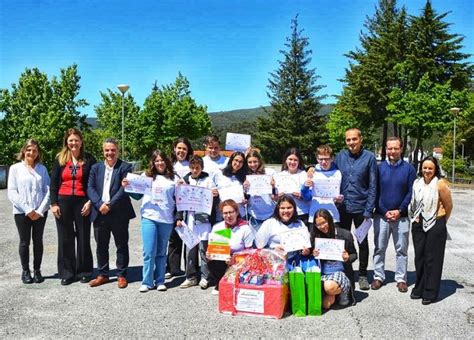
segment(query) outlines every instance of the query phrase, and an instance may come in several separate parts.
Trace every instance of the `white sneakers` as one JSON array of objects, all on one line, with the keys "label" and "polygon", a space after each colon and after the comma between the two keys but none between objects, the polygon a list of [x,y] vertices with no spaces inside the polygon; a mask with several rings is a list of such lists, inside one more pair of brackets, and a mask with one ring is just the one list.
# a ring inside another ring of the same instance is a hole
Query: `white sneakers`
[{"label": "white sneakers", "polygon": [[214,288],[211,293],[211,295],[219,295],[219,291],[218,290]]},{"label": "white sneakers", "polygon": [[141,285],[139,289],[139,293],[140,292],[144,293],[149,291],[150,290],[154,288],[149,288],[149,287],[145,285]]},{"label": "white sneakers", "polygon": [[139,289],[139,292],[144,293],[149,291],[150,290],[158,289],[156,290],[161,291],[166,291],[167,289],[167,288],[164,284],[160,284],[160,285],[150,288],[149,287],[145,285],[141,285]]},{"label": "white sneakers", "polygon": [[202,287],[200,288],[204,290],[208,288],[209,287],[209,283],[207,279],[203,278],[202,278],[199,283],[199,286]]},{"label": "white sneakers", "polygon": [[180,286],[180,288],[184,289],[187,288],[198,285],[198,283],[197,278],[192,278],[190,279],[186,279]]}]

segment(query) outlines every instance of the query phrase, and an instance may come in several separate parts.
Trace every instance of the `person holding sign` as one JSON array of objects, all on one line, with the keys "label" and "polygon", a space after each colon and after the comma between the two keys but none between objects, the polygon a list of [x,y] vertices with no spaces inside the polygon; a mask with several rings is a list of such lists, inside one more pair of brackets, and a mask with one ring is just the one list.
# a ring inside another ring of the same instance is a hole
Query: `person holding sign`
[{"label": "person holding sign", "polygon": [[305,183],[307,179],[307,175],[302,157],[300,151],[296,148],[289,148],[283,157],[281,171],[275,178],[278,191],[278,196],[280,197],[285,194],[289,194],[293,196],[297,208],[296,212],[298,219],[302,221],[306,224],[308,223],[308,216],[310,204],[310,199],[303,197],[302,192]]},{"label": "person holding sign", "polygon": [[[206,253],[208,242],[208,238],[214,218],[213,214],[210,215],[202,212],[186,211],[178,211],[176,219],[176,225],[178,228],[183,227],[182,220],[195,234],[199,235],[200,243],[191,249],[185,246],[186,262],[186,278],[179,288],[188,288],[199,284],[202,289],[207,289],[209,285],[209,274]],[[213,194],[214,198],[213,205],[215,205],[218,193],[214,183],[209,174],[203,171],[204,162],[201,157],[192,155],[189,162],[190,173],[184,177],[181,184],[186,184],[213,189]],[[198,281],[198,274],[200,268],[202,280]],[[199,257],[201,261],[201,265],[199,269]]]},{"label": "person holding sign", "polygon": [[208,266],[211,277],[215,280],[216,284],[215,288],[212,293],[213,295],[217,294],[219,287],[219,282],[224,275],[228,265],[230,264],[232,254],[252,247],[254,239],[254,235],[252,230],[249,226],[246,221],[242,219],[239,212],[239,208],[236,202],[232,200],[225,200],[219,204],[219,209],[224,219],[224,220],[214,225],[211,233],[221,233],[226,230],[230,230],[230,251],[229,258],[224,261],[214,260],[209,250],[206,254],[208,259]]},{"label": "person holding sign", "polygon": [[245,206],[246,202],[243,191],[243,183],[244,183],[247,171],[247,165],[245,161],[245,155],[241,152],[237,151],[232,154],[225,168],[215,178],[215,183],[218,189],[220,198],[221,200],[232,199],[238,203],[241,216],[245,216]]},{"label": "person holding sign", "polygon": [[310,167],[307,171],[308,175],[308,179],[305,183],[303,194],[305,196],[309,195],[312,199],[309,214],[308,222],[313,224],[316,211],[323,208],[329,211],[331,214],[335,223],[339,222],[340,218],[336,203],[340,203],[343,201],[343,197],[340,193],[340,186],[342,178],[341,172],[337,168],[333,162],[333,149],[328,145],[321,145],[317,147],[316,156],[318,163],[314,167]]},{"label": "person holding sign", "polygon": [[[256,244],[259,249],[268,248],[279,250],[287,253],[287,259],[290,264],[292,259],[300,253],[305,256],[310,254],[310,244],[306,246],[310,236],[306,226],[302,221],[298,219],[296,203],[292,196],[285,194],[278,199],[274,212],[273,217],[264,222],[256,234]],[[283,245],[282,234],[290,231],[300,231],[306,234],[307,239],[302,239],[299,247],[300,251],[296,251],[286,252]]]},{"label": "person holding sign", "polygon": [[[128,194],[135,199],[139,199],[143,197],[141,208],[141,228],[143,247],[143,276],[142,283],[139,289],[140,292],[147,292],[151,289],[156,289],[159,291],[167,291],[165,283],[166,255],[167,247],[174,222],[175,200],[174,196],[175,190],[175,176],[171,162],[164,152],[160,150],[155,150],[152,154],[149,163],[148,168],[143,175],[153,179],[151,194]],[[125,177],[121,182],[124,187],[128,185],[128,181]]]},{"label": "person holding sign", "polygon": [[220,173],[222,169],[224,169],[228,162],[228,158],[220,154],[221,148],[219,137],[215,135],[210,135],[205,138],[204,145],[206,149],[206,156],[203,157],[204,165],[203,171],[207,172],[213,181],[215,181],[215,176]]},{"label": "person holding sign", "polygon": [[[344,229],[335,227],[331,213],[325,209],[319,209],[315,215],[315,227],[312,232],[311,239],[313,243],[316,238],[344,240],[344,249],[342,253],[342,258],[343,262],[332,260],[321,260],[322,272],[321,278],[324,283],[324,291],[325,295],[323,299],[323,308],[328,309],[336,302],[336,296],[339,296],[339,305],[346,306],[350,303],[349,298],[349,292],[354,306],[356,301],[354,295],[354,274],[352,264],[357,258],[357,254],[352,236],[350,232]],[[318,258],[321,250],[315,247],[312,255]]]},{"label": "person holding sign", "polygon": [[[276,191],[275,186],[275,181],[273,178],[275,171],[270,168],[265,168],[262,158],[258,150],[251,149],[246,156],[247,169],[248,168],[246,179],[244,183],[244,188],[248,195],[248,214],[247,218],[252,226],[256,232],[265,220],[266,220],[272,216],[275,206],[275,195]],[[271,177],[270,183],[271,187],[271,193],[263,194],[252,194],[251,189],[250,178],[253,176],[264,176]]]},{"label": "person holding sign", "polygon": [[[189,173],[189,160],[193,153],[193,149],[189,140],[185,137],[180,137],[173,142],[173,151],[171,155],[171,159],[173,163],[173,168],[176,175],[180,178],[182,178]],[[170,278],[174,276],[179,276],[182,274],[181,269],[181,259],[183,247],[183,242],[174,228],[173,227],[170,237],[168,245],[167,268],[165,276],[166,278]]]}]

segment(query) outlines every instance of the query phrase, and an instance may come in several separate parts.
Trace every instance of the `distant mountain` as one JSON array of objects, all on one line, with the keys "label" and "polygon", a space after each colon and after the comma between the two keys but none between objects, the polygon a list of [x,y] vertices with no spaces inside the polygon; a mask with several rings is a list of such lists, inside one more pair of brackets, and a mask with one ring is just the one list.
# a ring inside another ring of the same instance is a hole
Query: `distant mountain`
[{"label": "distant mountain", "polygon": [[[262,107],[246,109],[240,109],[227,111],[213,112],[209,113],[212,123],[213,128],[220,128],[229,126],[233,124],[245,122],[251,122],[256,120],[260,116],[264,116],[271,111],[271,106],[265,106],[267,107]],[[320,111],[320,115],[326,115],[334,109],[334,104],[326,104],[328,105],[323,105]]]}]

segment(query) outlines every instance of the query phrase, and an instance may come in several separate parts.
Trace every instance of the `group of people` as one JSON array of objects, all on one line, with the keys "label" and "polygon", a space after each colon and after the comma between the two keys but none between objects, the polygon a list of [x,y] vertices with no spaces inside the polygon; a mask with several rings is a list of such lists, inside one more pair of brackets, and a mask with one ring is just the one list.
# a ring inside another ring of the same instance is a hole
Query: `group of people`
[{"label": "group of people", "polygon": [[[421,161],[417,177],[415,169],[402,158],[403,146],[399,137],[388,138],[386,146],[388,159],[378,164],[373,153],[363,148],[361,131],[354,128],[345,131],[346,148],[335,156],[330,146],[322,145],[316,149],[317,164],[306,167],[298,148],[290,148],[283,157],[280,175],[266,167],[258,150],[249,148],[245,153],[235,152],[228,158],[222,155],[219,137],[212,135],[205,138],[206,156],[195,156],[189,139],[182,137],[174,142],[171,157],[161,150],[154,151],[142,176],[152,178],[152,191],[136,195],[126,192],[131,165],[119,159],[119,144],[111,137],[103,142],[103,161],[98,161],[84,151],[83,135],[73,127],[65,133],[63,145],[54,162],[50,177],[47,170],[41,163],[41,147],[36,141],[28,139],[18,154],[18,163],[11,166],[8,181],[8,196],[13,204],[13,214],[20,238],[19,254],[23,271],[21,278],[25,284],[42,282],[41,263],[43,252],[42,238],[48,210],[54,215],[58,234],[58,272],[62,286],[78,281],[96,287],[109,282],[109,245],[112,234],[116,247],[117,286],[127,288],[127,269],[129,262],[129,221],[136,216],[130,198],[141,200],[141,232],[143,247],[143,277],[139,292],[152,290],[167,291],[165,280],[185,274],[181,289],[199,285],[203,290],[214,285],[213,294],[218,294],[219,282],[231,261],[231,256],[225,261],[215,260],[207,250],[209,234],[227,228],[231,230],[230,254],[249,248],[269,248],[284,251],[280,233],[298,228],[307,233],[312,245],[286,254],[289,262],[298,257],[320,255],[314,243],[315,238],[332,238],[344,240],[343,261],[321,261],[324,296],[323,307],[327,309],[337,301],[342,307],[354,302],[355,277],[352,263],[359,258],[358,284],[361,290],[380,289],[385,283],[385,253],[392,234],[396,252],[396,279],[399,292],[407,292],[407,253],[411,225],[415,254],[416,282],[411,294],[411,299],[421,299],[424,305],[436,300],[439,292],[447,234],[446,223],[452,210],[452,201],[446,181],[442,179],[436,158],[428,157]],[[175,192],[177,186],[186,184],[209,188],[213,193],[213,208],[210,214],[191,211],[176,211]],[[352,224],[357,228],[373,219],[374,230],[374,275],[370,285],[367,276],[369,249],[367,235],[359,245],[357,253],[351,231]],[[251,194],[251,175],[271,175],[272,194]],[[318,195],[317,184],[322,178],[340,183],[340,194],[329,198]],[[191,229],[200,242],[190,250],[184,245],[177,231],[184,227]],[[296,177],[300,187],[290,192],[279,190],[278,175]],[[220,189],[240,186],[244,193],[240,203],[220,196]],[[93,278],[93,258],[90,243],[91,222],[97,246],[97,276]],[[33,277],[29,265],[29,239],[33,240]],[[153,191],[160,191],[159,199],[152,195]],[[183,257],[185,272],[180,271]]]}]

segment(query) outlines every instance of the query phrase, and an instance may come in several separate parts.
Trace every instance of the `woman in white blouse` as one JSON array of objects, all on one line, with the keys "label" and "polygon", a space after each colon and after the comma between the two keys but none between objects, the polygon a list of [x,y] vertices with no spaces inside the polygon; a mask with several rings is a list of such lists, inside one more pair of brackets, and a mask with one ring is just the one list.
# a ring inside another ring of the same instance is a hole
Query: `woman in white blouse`
[{"label": "woman in white blouse", "polygon": [[[29,138],[20,150],[17,159],[21,161],[13,165],[9,168],[8,187],[8,198],[13,204],[13,210],[14,218],[20,238],[19,251],[22,268],[22,282],[26,284],[34,283],[40,283],[45,281],[40,272],[43,253],[43,234],[49,206],[49,191],[50,179],[46,167],[40,163],[41,159],[41,150],[37,141]],[[34,277],[31,276],[29,264],[29,247],[31,238],[33,241],[33,261]]]}]

